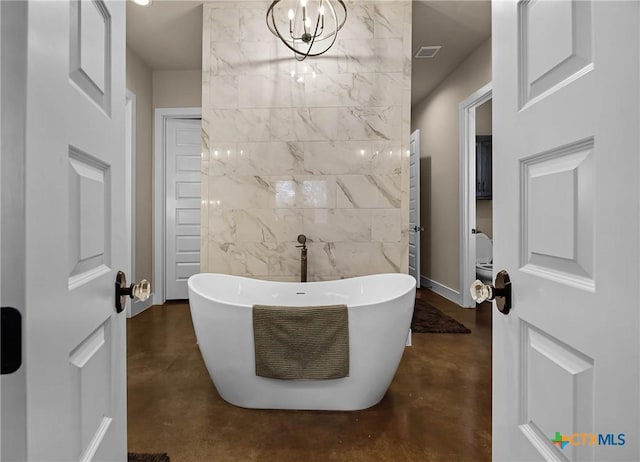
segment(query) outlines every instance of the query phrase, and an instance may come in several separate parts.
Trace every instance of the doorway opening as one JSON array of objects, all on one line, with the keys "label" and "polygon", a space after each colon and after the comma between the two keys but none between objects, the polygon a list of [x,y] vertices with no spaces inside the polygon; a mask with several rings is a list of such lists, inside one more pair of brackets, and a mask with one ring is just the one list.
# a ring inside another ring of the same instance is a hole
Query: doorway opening
[{"label": "doorway opening", "polygon": [[200,262],[200,202],[201,146],[200,136],[201,108],[161,108],[155,110],[154,185],[154,305],[162,304],[167,300],[188,299],[186,281],[190,275],[199,272]]},{"label": "doorway opening", "polygon": [[[460,273],[461,305],[466,308],[476,308],[475,304],[468,289],[477,276],[476,264],[478,260],[476,241],[480,230],[490,241],[492,234],[491,215],[492,203],[490,189],[491,178],[490,154],[487,155],[487,142],[490,146],[491,141],[487,138],[476,138],[480,136],[489,136],[487,132],[491,125],[491,112],[486,104],[492,100],[492,84],[489,83],[472,94],[459,104],[460,188]],[[486,270],[490,273],[486,257],[482,259]],[[482,250],[486,251],[487,242],[483,241]],[[478,217],[483,225],[484,229],[478,227]],[[480,115],[480,125],[477,124]]]},{"label": "doorway opening", "polygon": [[[130,275],[135,281],[135,169],[136,147],[136,94],[129,90],[126,90],[125,101],[125,224],[126,228],[125,247],[130,263],[123,268],[125,274]],[[151,300],[143,302],[132,300],[127,306],[127,317],[131,317],[141,312],[145,309],[151,306]]]},{"label": "doorway opening", "polygon": [[413,276],[416,280],[416,287],[421,288],[420,239],[420,233],[423,229],[420,219],[420,131],[419,129],[412,132],[410,136],[409,177],[409,258],[409,274]]}]

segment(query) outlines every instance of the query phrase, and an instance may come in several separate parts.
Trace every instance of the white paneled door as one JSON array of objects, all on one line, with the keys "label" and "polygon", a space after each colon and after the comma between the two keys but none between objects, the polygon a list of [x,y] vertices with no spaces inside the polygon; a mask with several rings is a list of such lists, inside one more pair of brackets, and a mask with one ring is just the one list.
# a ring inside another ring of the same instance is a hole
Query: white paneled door
[{"label": "white paneled door", "polygon": [[409,174],[409,207],[409,274],[415,277],[418,289],[421,285],[420,256],[420,233],[422,229],[420,222],[420,130],[415,130],[410,137]]},{"label": "white paneled door", "polygon": [[[188,299],[187,279],[200,271],[200,215],[201,129],[201,119],[173,119],[166,120],[166,164],[166,270],[166,299]],[[215,152],[212,156],[226,156],[227,152]]]},{"label": "white paneled door", "polygon": [[639,394],[639,298],[640,276],[639,229],[640,117],[639,34],[640,2],[552,0],[493,2],[494,168],[494,268],[508,271],[512,280],[513,308],[507,316],[493,310],[493,459],[503,461],[537,460],[640,461]]},{"label": "white paneled door", "polygon": [[[126,461],[126,349],[125,312],[116,313],[114,287],[117,271],[127,264],[124,209],[125,169],[124,112],[125,90],[125,3],[117,0],[14,2],[3,3],[2,28],[14,28],[9,42],[3,39],[2,66],[10,65],[8,73],[3,69],[2,94],[3,116],[17,117],[11,136],[19,150],[5,153],[23,164],[11,172],[23,189],[15,191],[13,209],[3,209],[3,218],[10,216],[22,223],[23,236],[2,234],[3,246],[12,241],[22,247],[26,265],[15,259],[15,285],[3,288],[2,297],[20,294],[24,325],[23,371],[25,375],[26,405],[24,419],[3,415],[2,426],[21,426],[17,433],[27,437],[23,440],[3,441],[3,455],[21,453],[28,461]],[[13,105],[15,112],[6,114],[3,105]],[[12,9],[11,18],[3,14]]]}]

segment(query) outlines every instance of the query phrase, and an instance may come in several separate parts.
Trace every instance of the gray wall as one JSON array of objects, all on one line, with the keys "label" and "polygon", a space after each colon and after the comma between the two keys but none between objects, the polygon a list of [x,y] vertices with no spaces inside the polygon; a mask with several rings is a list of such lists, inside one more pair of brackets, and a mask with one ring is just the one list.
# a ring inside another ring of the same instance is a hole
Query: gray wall
[{"label": "gray wall", "polygon": [[202,99],[202,69],[194,70],[154,70],[152,74],[153,88],[153,108],[197,107],[201,107]]},{"label": "gray wall", "polygon": [[135,252],[135,280],[147,279],[153,281],[153,188],[154,108],[201,107],[202,70],[151,70],[146,64],[144,60],[127,47],[126,68],[126,85],[136,96],[136,174],[135,203],[136,207],[135,226],[136,234],[134,238]]},{"label": "gray wall", "polygon": [[488,39],[464,61],[431,93],[412,109],[412,130],[421,129],[421,218],[425,231],[421,237],[421,248],[422,274],[426,277],[459,292],[459,108],[459,104],[477,90],[491,81],[491,39]]},{"label": "gray wall", "polygon": [[153,198],[152,193],[153,189],[152,146],[153,121],[152,108],[152,73],[141,58],[127,47],[126,60],[126,87],[136,95],[136,138],[135,167],[136,171],[135,186],[135,206],[136,210],[135,223],[135,282],[144,279],[152,280],[153,274],[152,256],[153,252],[153,223],[152,210]]}]

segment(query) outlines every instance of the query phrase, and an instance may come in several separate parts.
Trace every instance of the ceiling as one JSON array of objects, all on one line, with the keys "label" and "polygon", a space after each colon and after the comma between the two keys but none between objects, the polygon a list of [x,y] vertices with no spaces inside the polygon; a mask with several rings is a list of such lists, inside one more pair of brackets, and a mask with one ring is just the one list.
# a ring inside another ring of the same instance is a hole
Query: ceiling
[{"label": "ceiling", "polygon": [[126,27],[127,45],[153,70],[190,70],[202,68],[202,26],[203,22],[202,11],[202,1],[180,0],[156,0],[146,7],[142,7],[128,0],[126,9],[127,21]]},{"label": "ceiling", "polygon": [[[422,46],[443,46],[438,54],[432,59],[414,59],[412,69],[412,105],[421,100],[463,60],[491,35],[491,11],[490,0],[413,0],[413,36],[412,55]],[[154,70],[177,70],[198,69],[202,68],[202,1],[182,0],[155,0],[149,7],[142,7],[127,1],[127,45]]]},{"label": "ceiling", "polygon": [[426,96],[472,52],[491,35],[491,7],[490,0],[469,0],[465,1],[449,0],[434,1],[430,0],[413,0],[412,49],[413,56],[421,46],[443,46],[433,59],[413,59],[412,66],[412,106]]}]

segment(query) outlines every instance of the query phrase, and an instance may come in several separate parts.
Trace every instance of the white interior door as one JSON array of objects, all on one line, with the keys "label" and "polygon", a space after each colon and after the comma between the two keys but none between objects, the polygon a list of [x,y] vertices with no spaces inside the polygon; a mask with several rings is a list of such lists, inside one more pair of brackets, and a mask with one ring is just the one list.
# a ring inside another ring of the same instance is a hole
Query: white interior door
[{"label": "white interior door", "polygon": [[[173,119],[166,122],[166,229],[166,249],[165,268],[166,282],[166,299],[188,299],[187,279],[200,271],[200,215],[201,129],[201,119]],[[219,156],[227,153],[218,153]]]},{"label": "white interior door", "polygon": [[420,130],[415,130],[410,137],[409,176],[410,201],[409,218],[409,274],[415,277],[418,289],[421,285],[420,270],[420,232],[422,228],[420,222]]},{"label": "white interior door", "polygon": [[494,162],[494,268],[509,271],[513,286],[513,310],[506,316],[493,311],[493,456],[495,460],[587,460],[591,461],[640,460],[638,417],[639,406],[639,201],[639,6],[639,2],[565,1],[493,2]]},{"label": "white interior door", "polygon": [[[9,172],[3,168],[3,176],[12,175],[16,186],[13,203],[3,202],[2,218],[16,219],[8,233],[2,233],[2,249],[15,248],[3,257],[13,258],[4,269],[14,267],[10,291],[3,283],[2,302],[11,297],[24,316],[23,364],[19,372],[24,374],[24,407],[7,416],[3,405],[3,425],[8,421],[17,427],[15,440],[6,440],[3,426],[3,454],[10,460],[16,453],[31,461],[126,461],[126,438],[125,313],[115,313],[114,284],[117,270],[124,267],[128,257],[122,244],[126,237],[124,209],[125,165],[124,118],[125,2],[103,0],[73,1],[12,2],[10,19],[3,5],[2,101],[3,123],[7,115],[13,117],[12,146],[18,150],[1,153],[13,159]],[[4,41],[6,25],[12,28],[11,42]]]}]

